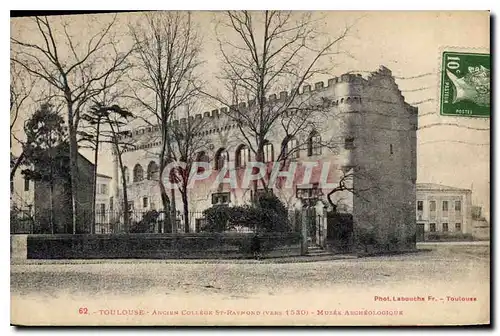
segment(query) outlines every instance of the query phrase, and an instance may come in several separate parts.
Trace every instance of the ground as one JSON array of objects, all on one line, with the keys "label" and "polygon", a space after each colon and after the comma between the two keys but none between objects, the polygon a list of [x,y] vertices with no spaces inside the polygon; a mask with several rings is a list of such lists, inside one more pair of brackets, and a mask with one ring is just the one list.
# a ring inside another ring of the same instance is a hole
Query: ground
[{"label": "ground", "polygon": [[[237,324],[241,323],[256,324],[365,324],[393,324],[474,323],[489,322],[489,258],[490,248],[488,243],[428,243],[418,245],[420,252],[404,255],[299,263],[277,263],[263,262],[239,263],[173,263],[140,261],[136,263],[115,261],[101,264],[94,263],[18,265],[11,265],[11,283],[13,322],[30,323],[41,320],[55,323],[168,324]],[[425,302],[408,301],[396,302],[398,297],[408,298],[423,297]],[[345,315],[349,310],[360,312],[361,316]],[[35,315],[24,314],[24,310],[37,311]],[[157,315],[161,312],[174,315]]]}]

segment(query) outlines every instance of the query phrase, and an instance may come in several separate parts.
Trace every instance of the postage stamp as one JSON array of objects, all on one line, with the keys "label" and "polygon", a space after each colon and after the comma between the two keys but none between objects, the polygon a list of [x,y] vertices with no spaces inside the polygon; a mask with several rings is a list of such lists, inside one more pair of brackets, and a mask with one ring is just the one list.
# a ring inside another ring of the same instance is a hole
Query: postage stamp
[{"label": "postage stamp", "polygon": [[440,111],[441,115],[454,116],[482,117],[490,117],[490,54],[477,53],[450,52],[446,51],[442,55],[442,63],[440,107]]}]

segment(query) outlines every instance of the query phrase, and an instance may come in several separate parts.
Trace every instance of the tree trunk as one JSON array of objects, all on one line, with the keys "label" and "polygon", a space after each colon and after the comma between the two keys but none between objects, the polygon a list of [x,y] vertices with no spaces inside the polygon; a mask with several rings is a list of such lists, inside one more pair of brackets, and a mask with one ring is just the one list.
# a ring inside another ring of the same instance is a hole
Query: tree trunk
[{"label": "tree trunk", "polygon": [[93,234],[95,233],[95,229],[96,219],[95,221],[96,213],[96,206],[97,184],[97,169],[98,159],[99,141],[100,121],[100,117],[99,117],[97,122],[96,133],[96,142],[94,156],[93,189],[93,198],[91,214],[91,228],[90,233]]},{"label": "tree trunk", "polygon": [[52,178],[50,181],[50,197],[49,195],[50,201],[50,226],[51,234],[53,234],[55,233],[54,226],[54,204],[53,200],[54,188],[54,183]]},{"label": "tree trunk", "polygon": [[128,205],[127,182],[125,174],[125,169],[119,149],[118,141],[114,135],[114,137],[115,147],[118,158],[121,174],[122,179],[123,197],[123,206],[124,222],[124,226],[123,228],[125,233],[129,233],[129,222],[130,222]]},{"label": "tree trunk", "polygon": [[74,124],[73,108],[72,104],[68,102],[68,114],[69,136],[70,165],[71,187],[72,213],[72,220],[73,234],[76,234],[79,229],[77,229],[78,213],[78,166],[77,162],[78,156],[78,147],[77,143],[76,130]]},{"label": "tree trunk", "polygon": [[16,159],[16,161],[14,165],[11,169],[10,178],[10,180],[13,180],[15,176],[15,174],[22,161],[24,158],[24,152],[22,152],[20,156]]},{"label": "tree trunk", "polygon": [[163,233],[167,227],[172,228],[171,214],[170,207],[170,200],[163,182],[163,179],[165,179],[163,172],[166,166],[165,164],[164,147],[160,156],[160,167],[158,183],[160,188],[160,192],[164,214],[163,226],[159,229],[160,233]]},{"label": "tree trunk", "polygon": [[188,195],[188,191],[187,188],[183,188],[185,189],[181,191],[181,195],[183,203],[184,223],[184,229],[185,233],[189,233],[190,232],[189,213]]},{"label": "tree trunk", "polygon": [[130,219],[128,205],[128,200],[127,187],[126,178],[124,172],[124,168],[122,164],[121,163],[122,177],[123,198],[124,216],[124,232],[127,233],[129,232],[129,225]]}]

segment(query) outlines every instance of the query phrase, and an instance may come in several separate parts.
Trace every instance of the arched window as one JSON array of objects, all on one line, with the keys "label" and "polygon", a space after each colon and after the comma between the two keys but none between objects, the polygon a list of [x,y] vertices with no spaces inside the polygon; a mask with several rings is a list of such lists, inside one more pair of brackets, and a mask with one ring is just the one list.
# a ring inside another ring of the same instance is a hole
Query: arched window
[{"label": "arched window", "polygon": [[226,165],[229,160],[229,155],[226,149],[224,148],[222,148],[218,150],[215,157],[215,169],[219,170]]},{"label": "arched window", "polygon": [[240,145],[237,150],[236,153],[236,166],[237,168],[241,168],[246,166],[250,158],[250,153],[248,147],[245,145]]},{"label": "arched window", "polygon": [[283,158],[287,159],[298,158],[300,157],[300,152],[297,140],[295,137],[288,137],[283,140],[282,144]]},{"label": "arched window", "polygon": [[264,158],[264,162],[273,162],[274,160],[274,149],[272,143],[266,140],[264,144],[263,151]]},{"label": "arched window", "polygon": [[128,167],[124,167],[124,173],[126,184],[130,183],[130,178],[129,171]]},{"label": "arched window", "polygon": [[151,161],[148,166],[147,171],[147,179],[150,180],[158,180],[159,178],[159,166],[153,161]]},{"label": "arched window", "polygon": [[144,178],[144,172],[142,167],[140,164],[136,164],[133,170],[133,182],[139,182],[143,180]]},{"label": "arched window", "polygon": [[321,154],[322,147],[321,142],[321,138],[317,131],[313,130],[310,134],[308,140],[308,156],[319,155]]}]

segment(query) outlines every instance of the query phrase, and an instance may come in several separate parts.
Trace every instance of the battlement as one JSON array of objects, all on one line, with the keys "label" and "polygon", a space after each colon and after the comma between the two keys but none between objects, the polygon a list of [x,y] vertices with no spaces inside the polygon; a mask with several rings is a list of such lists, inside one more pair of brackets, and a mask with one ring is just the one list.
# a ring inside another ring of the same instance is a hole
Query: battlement
[{"label": "battlement", "polygon": [[[312,95],[317,92],[321,92],[329,90],[333,91],[336,86],[343,83],[347,83],[359,85],[370,85],[371,81],[385,77],[390,77],[393,81],[392,72],[386,66],[381,66],[378,70],[371,72],[369,76],[365,79],[361,74],[353,73],[347,73],[340,76],[331,78],[324,82],[322,81],[314,83],[314,85],[306,84],[299,88],[293,89],[289,91],[283,91],[271,94],[264,101],[269,104],[277,104],[281,102],[285,102],[293,96],[302,97],[306,95]],[[189,120],[208,118],[212,119],[223,117],[237,109],[239,110],[250,109],[256,105],[256,100],[250,100],[247,102],[241,102],[236,105],[232,105],[190,116]],[[346,96],[344,97],[336,97],[339,99],[331,99],[330,106],[337,106],[341,104],[346,104],[361,103],[362,96]],[[129,137],[136,136],[140,136],[146,133],[159,132],[159,126],[150,127],[142,127],[124,135]],[[186,123],[188,119],[184,118],[172,121],[174,125]]]}]

